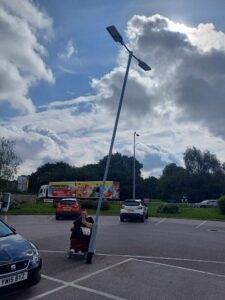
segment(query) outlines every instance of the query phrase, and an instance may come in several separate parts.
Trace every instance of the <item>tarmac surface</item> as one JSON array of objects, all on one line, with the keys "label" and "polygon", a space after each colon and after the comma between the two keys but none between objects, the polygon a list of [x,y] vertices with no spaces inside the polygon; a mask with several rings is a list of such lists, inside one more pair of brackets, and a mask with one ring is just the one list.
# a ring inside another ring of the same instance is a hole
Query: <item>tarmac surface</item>
[{"label": "tarmac surface", "polygon": [[71,259],[66,259],[66,253],[69,247],[70,228],[73,220],[55,220],[54,216],[8,216],[1,218],[16,229],[16,231],[37,245],[42,256],[43,261],[42,278],[39,284],[30,288],[12,289],[8,295],[0,295],[1,299],[15,300],[54,299],[91,299],[135,299],[157,299],[188,300],[225,299],[225,222],[171,219],[149,218],[144,224],[135,221],[120,223],[118,217],[100,217],[99,222],[97,245],[97,252],[91,265],[87,265],[82,256]]}]

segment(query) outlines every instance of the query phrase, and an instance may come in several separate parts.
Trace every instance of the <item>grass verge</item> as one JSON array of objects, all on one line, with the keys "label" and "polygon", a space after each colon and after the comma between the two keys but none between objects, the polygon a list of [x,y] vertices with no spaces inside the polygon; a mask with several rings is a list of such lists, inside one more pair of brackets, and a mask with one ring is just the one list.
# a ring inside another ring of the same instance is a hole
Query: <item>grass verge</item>
[{"label": "grass verge", "polygon": [[[218,208],[194,208],[190,206],[182,204],[177,204],[179,207],[179,213],[175,214],[166,214],[158,213],[157,210],[160,205],[163,203],[154,201],[149,205],[149,217],[158,217],[191,219],[210,220],[221,220],[225,221],[225,215],[222,215]],[[55,215],[55,210],[51,203],[23,203],[20,209],[11,209],[5,214],[20,215]],[[120,203],[115,203],[111,205],[110,210],[101,211],[101,215],[106,216],[119,216],[120,207]],[[96,210],[91,209],[87,211],[92,215],[94,215]]]}]

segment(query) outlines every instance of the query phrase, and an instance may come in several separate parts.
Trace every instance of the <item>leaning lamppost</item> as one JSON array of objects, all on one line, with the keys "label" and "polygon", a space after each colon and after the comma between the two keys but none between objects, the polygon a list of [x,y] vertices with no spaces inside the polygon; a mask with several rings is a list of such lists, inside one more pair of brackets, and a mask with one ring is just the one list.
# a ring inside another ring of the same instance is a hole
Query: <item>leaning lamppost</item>
[{"label": "leaning lamppost", "polygon": [[92,229],[92,232],[89,245],[86,261],[89,265],[92,261],[93,254],[95,253],[96,247],[96,242],[98,223],[98,219],[99,217],[102,200],[104,196],[104,192],[110,163],[115,138],[119,119],[121,109],[125,90],[127,80],[131,61],[132,57],[136,59],[138,62],[138,64],[143,70],[148,71],[152,69],[147,65],[147,64],[136,57],[131,50],[130,51],[124,42],[122,37],[118,31],[117,30],[115,26],[108,26],[107,29],[110,35],[111,35],[115,42],[119,42],[121,45],[125,47],[129,54],[124,80],[121,93],[118,109],[114,126],[111,142],[108,155],[104,174],[103,178],[103,182],[101,187],[100,196],[98,200],[98,204],[96,212],[95,219]]},{"label": "leaning lamppost", "polygon": [[140,136],[138,133],[137,134],[135,130],[134,135],[134,149],[133,164],[133,200],[137,199],[136,198],[135,193],[135,185],[136,173],[135,175],[136,171],[136,164],[135,159],[136,161],[135,154],[135,149],[136,145],[135,142],[135,138],[136,136]]}]

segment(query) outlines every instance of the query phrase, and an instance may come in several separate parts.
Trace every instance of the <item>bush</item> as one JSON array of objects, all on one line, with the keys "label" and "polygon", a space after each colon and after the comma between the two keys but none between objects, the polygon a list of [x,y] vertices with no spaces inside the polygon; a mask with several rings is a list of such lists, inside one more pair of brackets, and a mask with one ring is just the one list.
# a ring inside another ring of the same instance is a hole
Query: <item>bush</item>
[{"label": "bush", "polygon": [[109,210],[110,210],[111,206],[111,203],[107,200],[103,200],[101,205],[101,209],[102,211]]},{"label": "bush", "polygon": [[97,201],[95,200],[82,200],[80,201],[81,205],[81,208],[84,209],[95,209],[97,206]]},{"label": "bush", "polygon": [[[93,200],[89,199],[91,200],[82,200],[80,201],[81,205],[81,208],[84,209],[97,209],[98,201],[99,200]],[[101,211],[110,210],[111,206],[111,205],[108,200],[103,200],[101,206]]]},{"label": "bush", "polygon": [[222,214],[225,214],[225,195],[224,195],[220,197],[218,203],[220,210]]},{"label": "bush", "polygon": [[168,213],[175,214],[179,213],[179,207],[176,205],[160,205],[157,210],[157,213],[166,213],[164,214]]}]

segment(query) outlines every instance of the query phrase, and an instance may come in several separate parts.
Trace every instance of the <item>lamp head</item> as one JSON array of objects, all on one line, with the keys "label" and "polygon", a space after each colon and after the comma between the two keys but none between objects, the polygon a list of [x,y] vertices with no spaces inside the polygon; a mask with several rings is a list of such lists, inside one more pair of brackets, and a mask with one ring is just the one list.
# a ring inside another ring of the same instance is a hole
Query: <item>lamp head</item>
[{"label": "lamp head", "polygon": [[145,71],[150,71],[151,70],[150,66],[149,66],[144,62],[140,60],[138,60],[138,65]]},{"label": "lamp head", "polygon": [[123,39],[122,37],[114,25],[113,25],[111,26],[110,26],[106,28],[107,30],[110,34],[114,40],[115,42],[119,42],[120,44],[124,45]]}]

